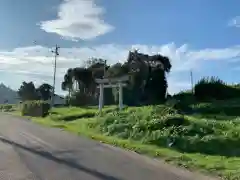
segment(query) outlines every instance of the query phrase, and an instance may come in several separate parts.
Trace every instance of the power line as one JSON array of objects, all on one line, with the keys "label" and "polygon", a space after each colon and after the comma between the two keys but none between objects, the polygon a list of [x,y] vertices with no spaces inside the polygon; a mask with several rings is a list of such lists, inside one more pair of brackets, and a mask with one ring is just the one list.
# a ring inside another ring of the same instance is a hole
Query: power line
[{"label": "power line", "polygon": [[59,56],[59,52],[58,52],[60,47],[56,44],[55,49],[51,51],[53,52],[51,53],[54,53],[54,67],[53,82],[53,86],[51,100],[51,104],[53,108],[54,105],[54,98],[55,90],[56,76],[56,72],[57,60],[57,56]]}]

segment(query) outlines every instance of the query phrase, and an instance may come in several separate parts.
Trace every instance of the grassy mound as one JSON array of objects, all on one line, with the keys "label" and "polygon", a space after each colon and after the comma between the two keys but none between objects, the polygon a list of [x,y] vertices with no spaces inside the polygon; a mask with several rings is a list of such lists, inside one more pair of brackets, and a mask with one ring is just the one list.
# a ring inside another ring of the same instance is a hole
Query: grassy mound
[{"label": "grassy mound", "polygon": [[109,113],[102,117],[98,117],[95,121],[89,123],[89,127],[96,129],[103,134],[109,136],[115,136],[124,139],[129,139],[146,144],[150,144],[162,147],[170,147],[182,152],[197,153],[201,153],[213,155],[240,156],[240,149],[236,151],[236,149],[240,148],[240,130],[229,123],[199,120],[192,117],[180,115],[174,112],[174,110],[165,108],[155,107],[144,107],[142,108],[128,109],[122,112],[117,113],[115,112]]}]

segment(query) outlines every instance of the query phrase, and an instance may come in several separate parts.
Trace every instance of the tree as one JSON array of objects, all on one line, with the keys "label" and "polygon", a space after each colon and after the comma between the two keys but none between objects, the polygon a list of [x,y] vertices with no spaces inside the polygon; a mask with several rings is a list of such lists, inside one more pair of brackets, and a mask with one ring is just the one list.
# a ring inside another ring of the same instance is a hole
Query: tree
[{"label": "tree", "polygon": [[[93,79],[98,78],[103,78],[103,76],[107,74],[106,73],[110,66],[108,65],[107,64],[107,60],[106,60],[99,58],[92,58],[87,61],[87,66],[86,68],[93,73],[92,74]],[[104,73],[105,71],[105,74]]]},{"label": "tree", "polygon": [[167,95],[167,80],[164,71],[161,69],[158,68],[151,71],[151,73],[150,78],[145,88],[145,92],[144,94],[147,102],[145,103],[150,104],[156,104],[164,101]]},{"label": "tree", "polygon": [[71,93],[73,89],[73,70],[74,69],[70,68],[66,71],[68,72],[64,75],[64,80],[61,85],[62,90],[65,91],[67,90],[68,92],[68,96],[71,97]]},{"label": "tree", "polygon": [[[132,77],[131,80],[132,87],[132,91],[136,98],[134,99],[137,101],[144,101],[150,103],[157,100],[160,101],[164,100],[167,90],[167,83],[166,76],[165,74],[170,72],[172,66],[171,65],[169,58],[158,54],[159,55],[148,56],[150,55],[139,53],[139,52],[135,50],[135,51],[129,53],[127,61],[127,65],[130,73]],[[157,99],[155,98],[158,97]],[[136,102],[139,103],[141,102]]]},{"label": "tree", "polygon": [[[106,65],[106,60],[105,60],[98,58],[90,58],[86,63],[85,67],[77,67],[68,70],[64,77],[64,81],[62,83],[62,89],[65,90],[69,90],[71,87],[71,92],[74,92],[74,97],[72,98],[77,98],[86,96],[85,100],[84,100],[86,103],[88,98],[92,103],[94,98],[96,99],[96,96],[98,92],[97,88],[97,84],[95,83],[95,79],[98,78],[103,78],[104,74],[104,70],[105,72],[110,67]],[[112,91],[106,91],[105,94],[106,102],[110,103],[111,102],[113,101],[111,95],[112,97]],[[77,85],[75,89],[74,90],[73,86],[75,82]],[[72,102],[81,101],[80,99],[78,100],[72,100]],[[77,104],[81,104],[83,103],[79,103]],[[76,94],[77,91],[77,96]]]},{"label": "tree", "polygon": [[85,93],[87,93],[94,94],[96,87],[95,80],[93,79],[98,78],[102,78],[104,74],[104,66],[106,71],[109,66],[105,66],[105,60],[96,58],[90,58],[86,63],[86,67],[77,67],[68,69],[68,70],[64,77],[64,81],[62,83],[62,90],[67,90],[72,91],[74,82],[75,80],[77,83],[77,87],[79,88],[74,90],[82,91]]},{"label": "tree", "polygon": [[125,64],[117,63],[113,65],[107,69],[106,73],[106,77],[120,77],[128,74],[129,71],[127,66]]},{"label": "tree", "polygon": [[77,90],[83,91],[85,93],[92,93],[94,92],[94,88],[93,87],[94,81],[92,73],[92,71],[88,69],[81,67],[77,67],[73,69],[73,79],[78,83],[78,87],[79,89]]},{"label": "tree", "polygon": [[18,94],[22,101],[33,100],[38,100],[39,98],[38,94],[33,82],[30,82],[28,83],[24,81],[18,90]]},{"label": "tree", "polygon": [[46,83],[44,83],[37,88],[37,92],[38,92],[41,99],[42,100],[47,100],[51,99],[52,94],[53,90],[53,87],[50,85]]},{"label": "tree", "polygon": [[[67,82],[70,81],[73,85],[73,80],[77,82],[78,85],[76,90],[81,93],[75,97],[83,97],[82,93],[87,94],[88,98],[94,99],[98,93],[97,85],[95,82],[95,78],[103,78],[104,76],[109,78],[114,77],[120,77],[126,75],[130,75],[130,79],[128,83],[127,87],[124,88],[124,103],[131,105],[148,104],[159,103],[165,100],[166,96],[167,88],[167,84],[166,73],[169,73],[171,69],[171,64],[169,58],[158,54],[150,56],[150,55],[140,53],[137,51],[129,52],[127,61],[123,64],[117,63],[111,66],[106,64],[106,60],[98,58],[93,58],[88,60],[85,67],[78,67],[71,69],[71,75],[69,75],[69,70],[64,77],[64,80],[62,84],[63,89],[67,87]],[[118,88],[112,88],[104,90],[104,98],[105,104],[112,104],[118,99],[117,94]],[[70,76],[70,80],[68,80]]]},{"label": "tree", "polygon": [[[116,77],[120,77],[128,74],[128,66],[127,68],[126,64],[117,63],[111,66],[106,70],[105,77],[109,78]],[[113,87],[115,88],[108,88],[105,90],[104,91],[104,103],[107,104],[113,104],[117,102],[118,102],[118,87]],[[130,98],[128,96],[128,87],[127,87],[123,89],[123,93],[124,97],[123,98],[125,103],[129,104],[129,100]]]}]

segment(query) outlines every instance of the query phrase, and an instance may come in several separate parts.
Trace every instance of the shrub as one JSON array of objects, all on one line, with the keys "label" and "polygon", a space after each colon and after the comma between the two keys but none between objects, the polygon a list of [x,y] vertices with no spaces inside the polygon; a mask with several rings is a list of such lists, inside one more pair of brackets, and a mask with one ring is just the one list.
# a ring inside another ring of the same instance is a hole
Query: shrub
[{"label": "shrub", "polygon": [[111,135],[126,139],[129,138],[135,140],[145,141],[147,143],[151,143],[155,144],[162,143],[165,145],[168,138],[172,133],[169,129],[176,127],[186,126],[189,124],[188,120],[183,117],[185,116],[178,115],[175,110],[169,107],[163,106],[146,106],[148,107],[143,107],[135,109],[127,109],[123,111],[116,113],[109,113],[103,117],[99,117],[98,121],[96,121],[97,125],[95,125],[99,131],[107,135]]},{"label": "shrub", "polygon": [[240,90],[237,88],[236,88],[229,86],[217,77],[205,77],[207,78],[203,78],[195,85],[194,90],[195,88],[195,97],[200,101],[219,100],[221,100],[239,97],[240,95]]},{"label": "shrub", "polygon": [[0,105],[0,107],[1,111],[6,112],[10,112],[14,110],[14,105],[8,104],[3,104],[5,105]]},{"label": "shrub", "polygon": [[113,136],[124,139],[128,139],[138,141],[145,144],[150,144],[163,147],[170,147],[182,152],[212,154],[210,155],[238,156],[240,152],[235,150],[239,148],[239,142],[240,133],[223,123],[219,123],[215,121],[208,122],[194,121],[186,117],[173,112],[167,106],[166,108],[160,107],[156,108],[149,106],[147,108],[143,107],[136,109],[130,109],[115,113],[109,113],[102,117],[98,117],[96,121],[89,123],[89,127],[93,128],[101,133],[109,136]]},{"label": "shrub", "polygon": [[[73,96],[69,98],[69,105],[76,106],[83,106],[88,105],[97,104],[96,98],[93,96],[89,94],[81,92],[76,92],[72,95]],[[95,102],[96,100],[96,104]]]},{"label": "shrub", "polygon": [[180,100],[173,98],[171,99],[170,99],[167,101],[166,101],[165,105],[171,108],[174,108],[176,111],[177,112],[180,114],[191,112],[192,108],[191,109],[190,105],[193,104],[193,100],[192,102],[183,100]]},{"label": "shrub", "polygon": [[192,106],[195,112],[203,114],[208,114],[208,115],[212,114],[219,115],[236,116],[239,116],[240,114],[240,106],[238,105],[221,104],[220,102],[215,102],[217,103],[203,103],[196,105]]},{"label": "shrub", "polygon": [[44,117],[48,115],[49,113],[50,108],[50,104],[48,102],[42,101],[25,101],[22,105],[21,112],[23,116],[27,116],[40,117]]},{"label": "shrub", "polygon": [[190,91],[182,91],[176,94],[174,94],[172,98],[173,98],[182,102],[185,104],[192,104],[196,102],[196,100],[194,94],[193,95],[192,91],[188,90]]}]

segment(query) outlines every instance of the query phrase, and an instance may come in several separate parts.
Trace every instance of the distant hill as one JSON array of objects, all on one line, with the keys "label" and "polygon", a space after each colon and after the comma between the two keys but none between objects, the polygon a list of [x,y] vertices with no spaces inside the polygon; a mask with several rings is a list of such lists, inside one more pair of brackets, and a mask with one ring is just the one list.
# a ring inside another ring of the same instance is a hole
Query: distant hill
[{"label": "distant hill", "polygon": [[0,104],[6,103],[11,104],[15,104],[19,102],[19,100],[18,93],[10,88],[6,86],[2,83],[0,85]]}]

